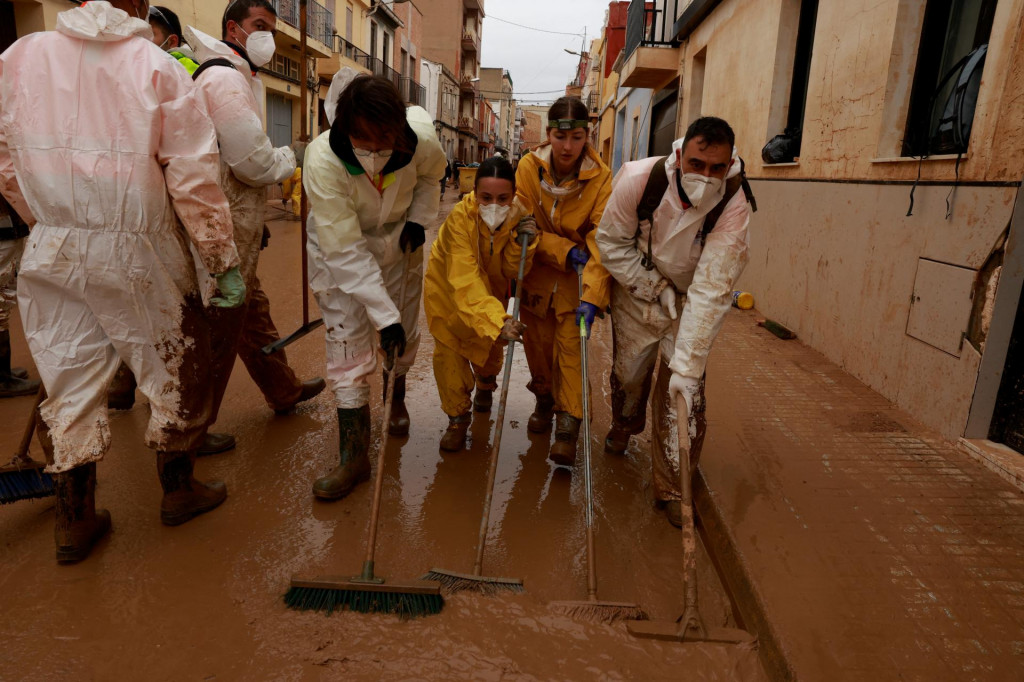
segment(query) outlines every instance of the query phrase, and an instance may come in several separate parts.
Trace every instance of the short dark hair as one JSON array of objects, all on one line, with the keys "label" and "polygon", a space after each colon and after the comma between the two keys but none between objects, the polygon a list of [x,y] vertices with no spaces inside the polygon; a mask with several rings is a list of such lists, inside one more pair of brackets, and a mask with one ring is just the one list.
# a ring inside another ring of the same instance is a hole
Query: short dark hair
[{"label": "short dark hair", "polygon": [[277,12],[272,3],[267,0],[232,0],[225,10],[222,20],[222,39],[226,39],[227,25],[229,21],[233,21],[239,24],[250,16],[250,9],[261,8],[270,12],[273,16],[277,17]]},{"label": "short dark hair", "polygon": [[377,136],[381,133],[392,133],[395,137],[396,146],[403,141],[402,134],[406,124],[406,107],[393,81],[383,77],[364,74],[354,78],[348,86],[343,90],[338,99],[334,126],[338,127],[347,135],[359,137]]},{"label": "short dark hair", "polygon": [[556,100],[551,106],[548,111],[548,120],[578,120],[589,121],[589,111],[586,105],[580,98],[567,96],[563,96]]},{"label": "short dark hair", "polygon": [[474,184],[475,189],[483,178],[496,178],[510,181],[514,189],[516,184],[515,172],[511,164],[505,158],[498,156],[494,156],[486,159],[478,167]]},{"label": "short dark hair", "polygon": [[690,124],[684,136],[684,147],[691,139],[699,137],[704,140],[705,145],[727,145],[731,151],[735,145],[735,133],[729,124],[721,118],[710,116],[705,116],[697,119]]},{"label": "short dark hair", "polygon": [[177,36],[180,44],[183,40],[182,29],[179,17],[172,11],[164,6],[150,6],[149,13],[149,22],[158,24],[168,37],[173,36]]}]

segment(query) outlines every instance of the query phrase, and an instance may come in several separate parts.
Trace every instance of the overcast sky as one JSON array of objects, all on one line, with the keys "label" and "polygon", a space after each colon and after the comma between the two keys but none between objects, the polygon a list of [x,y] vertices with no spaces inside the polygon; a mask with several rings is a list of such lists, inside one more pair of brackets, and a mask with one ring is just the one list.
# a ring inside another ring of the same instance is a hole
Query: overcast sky
[{"label": "overcast sky", "polygon": [[[511,74],[515,98],[522,103],[550,102],[564,94],[565,85],[574,78],[579,56],[567,54],[564,49],[580,52],[585,32],[588,50],[590,41],[602,33],[608,0],[488,0],[484,6],[485,14],[481,46],[481,66],[506,68]],[[580,35],[561,35],[532,29],[575,34]],[[523,28],[505,22],[512,22],[532,28]]]}]

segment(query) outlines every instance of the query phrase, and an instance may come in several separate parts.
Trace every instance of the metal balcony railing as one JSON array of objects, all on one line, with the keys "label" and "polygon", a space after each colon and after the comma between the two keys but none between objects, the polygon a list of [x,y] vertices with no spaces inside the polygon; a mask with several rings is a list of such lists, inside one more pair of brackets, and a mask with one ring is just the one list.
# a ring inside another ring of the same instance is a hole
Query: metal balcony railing
[{"label": "metal balcony railing", "polygon": [[639,46],[675,46],[674,23],[679,16],[680,4],[684,7],[689,4],[689,0],[653,0],[631,0],[627,10],[627,17],[625,41],[623,52],[623,60],[627,60]]},{"label": "metal balcony railing", "polygon": [[400,79],[400,84],[399,91],[404,101],[409,104],[425,107],[426,101],[426,88],[418,83],[413,78],[402,76]]},{"label": "metal balcony railing", "polygon": [[[308,9],[307,28],[306,32],[308,36],[327,45],[332,45],[332,37],[334,33],[334,17],[332,12],[314,0],[309,0],[307,5]],[[279,19],[296,28],[300,26],[299,7],[299,0],[271,0]]]},{"label": "metal balcony railing", "polygon": [[587,98],[587,105],[589,110],[592,115],[598,113],[599,101],[599,94],[596,92],[590,92]]},{"label": "metal balcony railing", "polygon": [[367,69],[372,71],[372,66],[374,59],[368,54],[338,35],[335,35],[332,47],[332,51],[350,60]]}]

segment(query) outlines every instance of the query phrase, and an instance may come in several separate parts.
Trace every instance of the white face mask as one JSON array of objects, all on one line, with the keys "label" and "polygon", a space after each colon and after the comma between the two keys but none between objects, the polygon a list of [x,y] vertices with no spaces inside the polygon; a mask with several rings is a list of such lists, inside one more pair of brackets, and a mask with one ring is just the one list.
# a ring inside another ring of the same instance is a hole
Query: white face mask
[{"label": "white face mask", "polygon": [[247,38],[244,46],[249,59],[256,67],[263,67],[271,61],[274,55],[276,48],[273,34],[268,31],[255,31],[250,34],[239,26],[239,29],[246,34]]},{"label": "white face mask", "polygon": [[540,185],[543,191],[550,196],[558,198],[563,198],[577,193],[582,187],[578,181],[574,181],[571,185],[563,187],[550,184],[546,179],[542,179]]},{"label": "white face mask", "polygon": [[383,150],[374,152],[357,148],[353,145],[353,151],[358,161],[366,173],[372,178],[377,176],[384,168],[392,156],[392,150]]},{"label": "white face mask", "polygon": [[493,203],[491,204],[481,204],[479,207],[479,213],[481,218],[489,228],[492,233],[496,231],[505,221],[512,206]]},{"label": "white face mask", "polygon": [[698,173],[687,173],[682,175],[680,183],[691,203],[694,208],[699,208],[706,200],[719,194],[723,184],[722,180],[717,178],[708,177]]}]

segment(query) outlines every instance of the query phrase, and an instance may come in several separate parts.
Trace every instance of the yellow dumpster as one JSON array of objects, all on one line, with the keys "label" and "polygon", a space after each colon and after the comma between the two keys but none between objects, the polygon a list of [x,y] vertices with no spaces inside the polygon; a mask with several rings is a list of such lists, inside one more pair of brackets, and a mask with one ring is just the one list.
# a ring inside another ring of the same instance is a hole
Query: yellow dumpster
[{"label": "yellow dumpster", "polygon": [[477,167],[461,167],[459,170],[459,189],[460,195],[463,195],[473,191],[475,184],[475,179],[477,172]]}]

